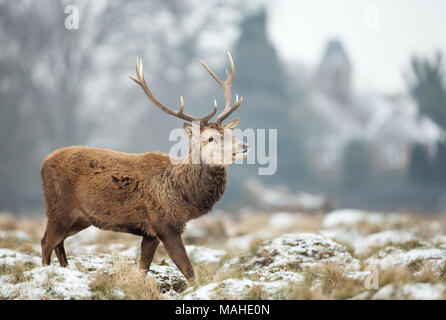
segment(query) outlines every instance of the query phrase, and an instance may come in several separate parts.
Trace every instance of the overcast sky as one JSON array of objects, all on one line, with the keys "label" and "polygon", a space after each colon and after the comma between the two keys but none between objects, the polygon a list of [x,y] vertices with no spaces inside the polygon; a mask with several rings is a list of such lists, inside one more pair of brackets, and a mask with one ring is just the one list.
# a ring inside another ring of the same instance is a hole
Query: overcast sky
[{"label": "overcast sky", "polygon": [[277,0],[269,3],[269,33],[271,40],[276,44],[282,59],[300,62],[311,67],[316,66],[320,59],[327,40],[335,37],[342,40],[354,67],[354,86],[360,90],[378,90],[388,92],[405,90],[405,83],[401,73],[407,68],[411,54],[433,55],[435,49],[440,49],[446,56],[446,0],[338,0],[334,1],[326,0]]}]

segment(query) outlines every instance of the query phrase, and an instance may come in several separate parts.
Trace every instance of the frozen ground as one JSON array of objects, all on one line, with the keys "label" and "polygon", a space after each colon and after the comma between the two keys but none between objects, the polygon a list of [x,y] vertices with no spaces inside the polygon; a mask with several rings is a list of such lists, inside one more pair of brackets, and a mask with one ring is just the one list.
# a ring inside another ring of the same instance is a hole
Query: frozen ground
[{"label": "frozen ground", "polygon": [[140,239],[130,235],[103,231],[90,228],[68,239],[66,245],[69,262],[69,268],[60,268],[54,255],[51,266],[41,267],[40,240],[44,226],[44,220],[16,219],[0,213],[0,299],[444,299],[446,295],[446,224],[443,217],[421,217],[408,214],[371,212],[349,209],[329,212],[307,214],[286,212],[266,213],[242,213],[236,217],[221,212],[192,222],[184,235],[187,251],[196,273],[196,282],[188,283],[167,255],[163,247],[159,247],[149,273],[145,275],[139,272],[137,265]]}]

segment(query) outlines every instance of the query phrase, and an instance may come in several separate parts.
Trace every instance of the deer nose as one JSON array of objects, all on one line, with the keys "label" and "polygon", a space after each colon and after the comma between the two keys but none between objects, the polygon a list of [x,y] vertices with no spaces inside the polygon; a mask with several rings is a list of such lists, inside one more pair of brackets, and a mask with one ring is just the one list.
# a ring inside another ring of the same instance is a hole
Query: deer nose
[{"label": "deer nose", "polygon": [[247,152],[249,148],[249,145],[247,144],[243,144],[243,152]]}]

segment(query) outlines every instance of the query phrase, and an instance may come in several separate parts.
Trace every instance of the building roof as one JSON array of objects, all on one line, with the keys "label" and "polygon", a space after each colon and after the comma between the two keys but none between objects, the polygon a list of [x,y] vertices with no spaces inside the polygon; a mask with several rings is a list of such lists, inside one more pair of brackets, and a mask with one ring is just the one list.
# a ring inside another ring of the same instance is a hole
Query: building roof
[{"label": "building roof", "polygon": [[353,140],[361,140],[379,144],[393,145],[398,146],[412,144],[422,144],[427,146],[431,151],[435,152],[437,144],[445,139],[445,131],[429,117],[420,113],[415,102],[410,96],[404,95],[387,96],[383,94],[372,93],[358,94],[351,89],[352,78],[351,73],[352,68],[347,55],[340,41],[334,40],[328,43],[317,72],[316,86],[310,95],[310,103],[312,108],[322,119],[326,127],[322,134],[315,139],[321,139],[329,143],[333,147],[342,149],[347,143]]},{"label": "building roof", "polygon": [[434,151],[438,142],[444,140],[445,134],[444,130],[427,116],[420,114],[416,105],[410,97],[404,96],[397,96],[389,97],[377,94],[351,95],[348,101],[340,102],[324,93],[316,90],[311,97],[313,107],[327,126],[325,131],[329,136],[336,135],[339,143],[345,144],[353,140],[361,140],[381,144],[404,145],[417,143],[425,145]]}]

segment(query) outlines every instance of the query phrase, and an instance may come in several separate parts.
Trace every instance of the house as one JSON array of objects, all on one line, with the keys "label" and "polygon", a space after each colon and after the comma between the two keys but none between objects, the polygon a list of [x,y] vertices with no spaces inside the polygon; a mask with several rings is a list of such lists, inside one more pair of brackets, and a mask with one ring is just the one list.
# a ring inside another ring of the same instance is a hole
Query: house
[{"label": "house", "polygon": [[309,139],[306,147],[311,158],[310,162],[315,172],[327,177],[337,178],[341,170],[346,147],[354,141],[360,142],[366,146],[373,170],[380,171],[390,170],[404,172],[409,164],[412,147],[416,144],[424,145],[432,155],[436,153],[437,144],[445,138],[444,130],[430,118],[420,113],[415,102],[410,96],[401,94],[395,95],[388,95],[372,93],[357,93],[352,90],[352,66],[340,41],[332,40],[328,44],[312,85],[309,101],[309,106],[314,114],[319,118],[320,131]]}]

